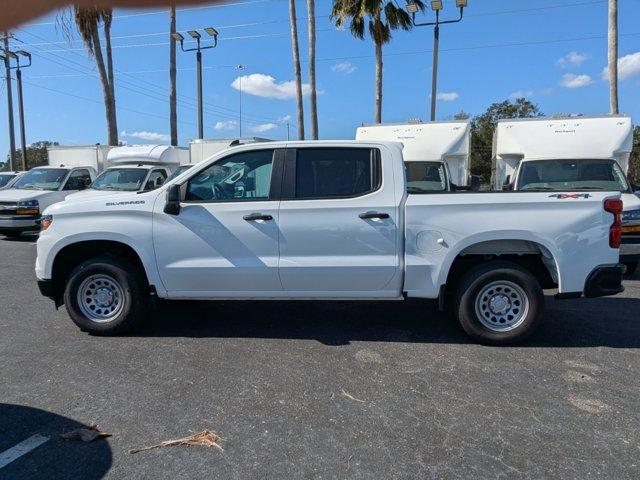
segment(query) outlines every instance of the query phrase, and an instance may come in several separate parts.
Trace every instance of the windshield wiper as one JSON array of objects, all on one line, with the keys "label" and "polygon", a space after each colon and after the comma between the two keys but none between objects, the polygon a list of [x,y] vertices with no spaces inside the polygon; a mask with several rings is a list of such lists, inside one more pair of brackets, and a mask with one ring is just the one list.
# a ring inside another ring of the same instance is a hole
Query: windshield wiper
[{"label": "windshield wiper", "polygon": [[521,190],[523,191],[554,191],[557,189],[550,187],[536,187],[528,188],[526,187]]},{"label": "windshield wiper", "polygon": [[604,190],[606,189],[602,187],[592,186],[586,186],[582,187],[578,186],[580,187],[574,187],[573,190]]}]

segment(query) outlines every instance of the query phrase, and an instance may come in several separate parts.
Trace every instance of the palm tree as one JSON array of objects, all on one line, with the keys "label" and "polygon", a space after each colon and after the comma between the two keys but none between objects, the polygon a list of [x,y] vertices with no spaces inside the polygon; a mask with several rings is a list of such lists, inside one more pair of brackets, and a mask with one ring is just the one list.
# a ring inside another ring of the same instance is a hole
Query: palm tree
[{"label": "palm tree", "polygon": [[618,95],[618,15],[617,0],[609,0],[608,5],[608,69],[610,89],[610,110],[611,114],[619,114]]},{"label": "palm tree", "polygon": [[[100,8],[96,6],[88,7],[75,5],[72,10],[77,29],[83,40],[89,56],[95,59],[99,74],[103,92],[107,125],[109,145],[118,145],[118,134],[115,99],[114,76],[110,33],[112,20],[112,8]],[[104,30],[106,62],[103,55],[100,34],[100,27],[101,23]]]},{"label": "palm tree", "polygon": [[315,8],[315,0],[307,0],[308,18],[308,38],[309,60],[309,72],[310,94],[311,126],[311,133],[312,139],[317,140],[318,138],[318,126],[317,103],[316,78],[316,62],[315,58],[316,50]]},{"label": "palm tree", "polygon": [[297,112],[298,132],[298,140],[304,140],[305,136],[304,129],[304,116],[303,109],[302,86],[301,72],[298,40],[297,27],[297,18],[296,13],[295,0],[289,0],[289,8],[291,28],[292,51],[293,55],[294,72],[296,91]]},{"label": "palm tree", "polygon": [[169,68],[170,78],[170,90],[169,94],[170,110],[170,131],[171,145],[178,146],[177,120],[177,105],[176,82],[177,71],[176,70],[176,42],[173,36],[176,31],[176,14],[175,5],[172,1],[170,8],[169,14],[170,20],[170,32],[169,39],[170,45],[169,60],[170,64]]},{"label": "palm tree", "polygon": [[[330,17],[337,27],[342,28],[347,20],[349,23],[349,28],[352,35],[360,39],[364,39],[365,33],[365,25],[367,21],[369,33],[374,43],[376,64],[375,73],[375,122],[380,124],[382,117],[382,77],[383,69],[382,46],[391,40],[391,31],[397,29],[410,30],[413,25],[409,14],[397,6],[393,0],[334,0]],[[414,0],[420,10],[424,10],[424,5],[421,0]]]}]

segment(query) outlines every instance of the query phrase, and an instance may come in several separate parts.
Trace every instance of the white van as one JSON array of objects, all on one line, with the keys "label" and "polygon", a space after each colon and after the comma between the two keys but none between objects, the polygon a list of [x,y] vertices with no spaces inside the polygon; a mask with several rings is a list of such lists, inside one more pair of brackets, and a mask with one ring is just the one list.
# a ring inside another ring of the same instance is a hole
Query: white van
[{"label": "white van", "polygon": [[630,116],[608,116],[520,119],[499,121],[494,134],[492,185],[494,190],[549,191],[621,191],[623,200],[621,261],[626,265],[629,274],[636,270],[640,255],[640,199],[633,193],[634,189],[627,178],[633,139],[633,128]]},{"label": "white van", "polygon": [[403,154],[405,161],[408,189],[414,193],[429,191],[450,191],[460,187],[469,187],[472,181],[469,175],[470,167],[470,150],[471,128],[468,120],[442,122],[385,124],[375,124],[358,127],[356,133],[356,140],[369,141],[397,141],[404,145]]}]

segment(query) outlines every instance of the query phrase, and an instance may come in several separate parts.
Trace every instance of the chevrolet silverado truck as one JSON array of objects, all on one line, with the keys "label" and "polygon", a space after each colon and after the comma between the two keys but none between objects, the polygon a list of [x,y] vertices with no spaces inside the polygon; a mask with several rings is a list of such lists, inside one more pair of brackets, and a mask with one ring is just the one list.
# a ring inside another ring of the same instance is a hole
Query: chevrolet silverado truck
[{"label": "chevrolet silverado truck", "polygon": [[119,334],[132,328],[142,320],[153,295],[165,299],[226,299],[401,300],[405,298],[438,299],[440,307],[453,311],[465,332],[483,343],[504,344],[520,341],[530,334],[541,319],[544,301],[543,288],[557,288],[557,298],[593,297],[620,293],[624,266],[618,264],[622,205],[619,192],[530,192],[408,193],[401,144],[392,142],[325,141],[317,142],[279,142],[245,145],[218,153],[154,191],[61,202],[46,209],[37,246],[36,274],[41,292],[59,305],[65,304],[71,318],[81,330],[98,335]]}]

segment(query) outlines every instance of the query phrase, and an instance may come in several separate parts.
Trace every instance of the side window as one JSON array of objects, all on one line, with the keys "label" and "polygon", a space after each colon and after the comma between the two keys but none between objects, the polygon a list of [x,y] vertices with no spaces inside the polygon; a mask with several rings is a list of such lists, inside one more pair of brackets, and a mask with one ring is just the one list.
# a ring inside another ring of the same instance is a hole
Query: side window
[{"label": "side window", "polygon": [[87,187],[91,182],[91,177],[89,171],[84,169],[79,169],[73,171],[69,177],[63,190],[81,190]]},{"label": "side window", "polygon": [[269,198],[274,150],[257,150],[237,154],[223,158],[191,178],[188,182],[186,196],[186,201],[241,201],[264,200]]},{"label": "side window", "polygon": [[145,186],[145,191],[149,191],[159,187],[163,184],[167,177],[167,176],[164,170],[155,170],[151,172],[151,173],[147,182]]},{"label": "side window", "polygon": [[295,184],[295,198],[302,199],[311,199],[351,197],[362,195],[376,190],[379,186],[379,162],[376,154],[377,150],[365,148],[302,148],[297,150]]}]

